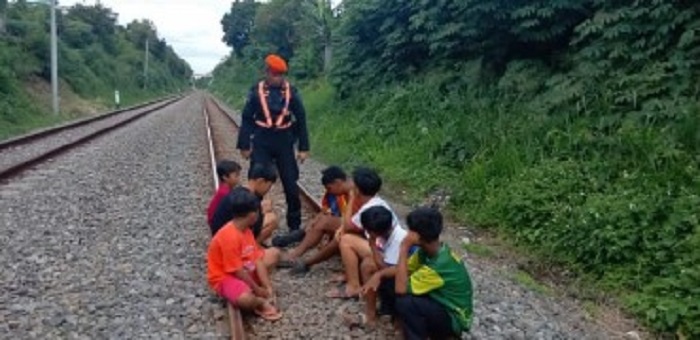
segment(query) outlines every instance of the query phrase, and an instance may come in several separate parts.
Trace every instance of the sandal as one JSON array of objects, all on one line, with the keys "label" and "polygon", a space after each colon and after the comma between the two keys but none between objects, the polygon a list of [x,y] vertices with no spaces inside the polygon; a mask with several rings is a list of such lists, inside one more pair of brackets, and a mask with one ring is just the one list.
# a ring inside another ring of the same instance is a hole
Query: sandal
[{"label": "sandal", "polygon": [[346,289],[347,287],[345,283],[341,283],[343,284],[338,285],[335,289],[326,293],[325,295],[327,298],[348,299],[359,299],[359,293],[355,295],[348,295]]},{"label": "sandal", "polygon": [[[254,313],[264,319],[268,321],[274,321],[278,320],[282,318],[282,313],[280,312],[268,302],[264,305],[262,310],[258,309],[254,310]],[[268,308],[264,307],[268,305]]]}]

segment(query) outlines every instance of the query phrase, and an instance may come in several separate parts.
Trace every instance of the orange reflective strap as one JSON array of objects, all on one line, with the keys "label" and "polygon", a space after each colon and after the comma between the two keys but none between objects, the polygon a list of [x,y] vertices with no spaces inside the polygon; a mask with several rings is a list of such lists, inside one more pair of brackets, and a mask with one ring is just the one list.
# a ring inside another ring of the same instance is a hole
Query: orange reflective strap
[{"label": "orange reflective strap", "polygon": [[272,127],[272,121],[268,105],[266,98],[268,94],[265,90],[264,82],[262,80],[258,85],[258,94],[263,113],[265,116],[265,122],[257,121],[255,122],[260,126],[268,128]]},{"label": "orange reflective strap", "polygon": [[276,126],[279,129],[284,129],[291,126],[291,122],[283,124],[285,117],[289,115],[288,107],[291,100],[291,88],[289,82],[285,81],[283,89],[285,96],[285,104],[274,125],[273,124],[267,101],[267,97],[270,93],[265,88],[264,80],[258,83],[258,94],[262,110],[265,117],[265,121],[256,121],[256,124],[265,128],[272,128]]},{"label": "orange reflective strap", "polygon": [[291,121],[285,124],[283,124],[285,117],[289,115],[289,111],[288,108],[291,98],[291,91],[289,83],[285,81],[283,90],[285,94],[285,105],[276,122],[277,127],[282,129],[287,128],[291,125]]}]

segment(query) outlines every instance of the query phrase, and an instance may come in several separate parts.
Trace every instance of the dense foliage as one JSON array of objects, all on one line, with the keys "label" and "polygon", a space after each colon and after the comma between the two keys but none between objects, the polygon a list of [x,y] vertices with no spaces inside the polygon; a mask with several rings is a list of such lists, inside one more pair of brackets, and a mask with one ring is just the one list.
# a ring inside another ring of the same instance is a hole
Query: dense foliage
[{"label": "dense foliage", "polygon": [[[509,233],[516,241],[574,270],[600,287],[619,293],[628,308],[655,330],[690,338],[700,336],[700,115],[698,79],[700,75],[700,6],[696,1],[507,0],[354,0],[333,11],[321,2],[299,0],[295,10],[280,10],[290,2],[273,0],[262,5],[236,1],[227,17],[246,16],[245,45],[233,46],[237,53],[220,65],[214,75],[213,89],[237,104],[260,70],[263,53],[280,51],[291,60],[293,77],[308,84],[304,93],[312,128],[312,149],[330,161],[348,164],[371,161],[396,183],[420,193],[441,188],[451,193],[451,208],[462,218],[483,226],[495,226]],[[326,39],[310,38],[307,17],[319,18],[319,7],[329,14],[325,27],[330,33]],[[332,70],[323,73],[324,43],[332,40]],[[267,28],[270,22],[285,23],[283,33]],[[243,16],[242,5],[251,10]]]},{"label": "dense foliage", "polygon": [[[125,27],[117,24],[117,14],[102,5],[85,5],[77,4],[57,13],[59,73],[62,83],[84,98],[96,99],[111,103],[115,89],[120,91],[123,104],[132,103],[153,96],[182,89],[187,86],[192,73],[187,63],[181,59],[165,41],[158,37],[155,27],[149,21],[133,21]],[[2,135],[22,131],[30,120],[43,120],[42,108],[29,101],[24,85],[29,79],[38,77],[50,82],[50,64],[49,7],[40,3],[29,3],[24,0],[9,3],[5,0],[0,0],[0,121],[3,125]],[[147,78],[144,74],[145,40],[149,40],[149,64]]]}]

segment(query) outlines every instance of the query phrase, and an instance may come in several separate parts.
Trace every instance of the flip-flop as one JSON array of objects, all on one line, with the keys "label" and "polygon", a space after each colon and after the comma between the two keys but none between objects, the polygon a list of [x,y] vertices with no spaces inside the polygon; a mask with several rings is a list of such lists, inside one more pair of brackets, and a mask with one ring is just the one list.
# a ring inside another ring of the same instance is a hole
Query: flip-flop
[{"label": "flip-flop", "polygon": [[324,295],[328,298],[347,299],[359,299],[359,293],[356,295],[350,295],[346,294],[346,286],[344,283],[339,285],[333,290],[328,292]]},{"label": "flip-flop", "polygon": [[262,311],[258,309],[254,310],[254,313],[260,317],[268,321],[276,321],[282,318],[283,314],[276,309],[277,308],[270,306],[273,308],[269,309],[265,309],[265,311]]}]

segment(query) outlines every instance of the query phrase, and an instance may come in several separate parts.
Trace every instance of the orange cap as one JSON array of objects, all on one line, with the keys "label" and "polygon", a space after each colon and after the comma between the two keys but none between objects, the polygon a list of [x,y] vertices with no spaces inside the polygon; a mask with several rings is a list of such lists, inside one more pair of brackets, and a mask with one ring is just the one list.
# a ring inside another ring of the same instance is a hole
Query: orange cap
[{"label": "orange cap", "polygon": [[279,56],[274,54],[270,54],[272,55],[268,55],[265,59],[265,62],[268,68],[269,69],[273,72],[278,73],[286,73],[288,69],[287,64],[285,60]]}]

